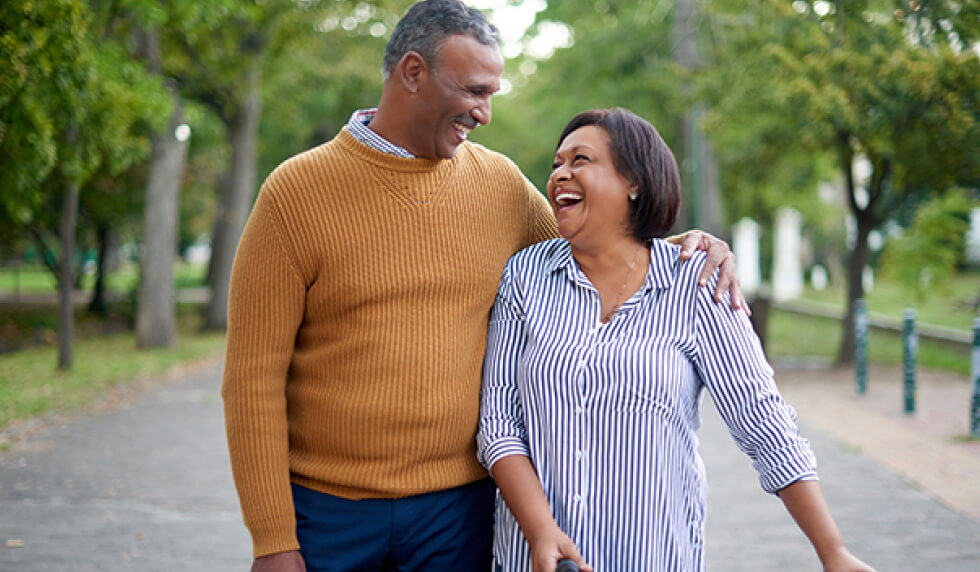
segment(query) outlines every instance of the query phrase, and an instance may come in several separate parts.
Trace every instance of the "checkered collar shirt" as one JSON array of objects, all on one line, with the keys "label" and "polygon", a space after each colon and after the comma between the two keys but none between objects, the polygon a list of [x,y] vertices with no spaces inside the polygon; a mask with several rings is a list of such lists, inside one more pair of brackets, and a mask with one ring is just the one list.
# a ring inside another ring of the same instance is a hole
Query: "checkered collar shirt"
[{"label": "checkered collar shirt", "polygon": [[415,158],[415,156],[407,150],[388,141],[367,127],[368,123],[373,119],[377,112],[377,108],[354,111],[347,124],[348,131],[358,140],[362,143],[376,150],[403,158]]}]

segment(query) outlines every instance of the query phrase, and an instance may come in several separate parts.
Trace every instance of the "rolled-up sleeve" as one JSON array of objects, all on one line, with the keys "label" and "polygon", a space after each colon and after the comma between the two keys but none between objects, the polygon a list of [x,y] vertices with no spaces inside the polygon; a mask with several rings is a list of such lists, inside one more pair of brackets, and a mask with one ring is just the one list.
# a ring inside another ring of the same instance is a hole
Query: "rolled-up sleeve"
[{"label": "rolled-up sleeve", "polygon": [[519,365],[526,341],[526,320],[522,307],[520,291],[515,282],[511,264],[505,270],[489,320],[487,346],[483,368],[483,381],[481,395],[481,412],[477,437],[477,459],[489,470],[498,460],[511,455],[529,455],[526,430],[521,403],[518,382]]},{"label": "rolled-up sleeve", "polygon": [[798,480],[817,480],[817,464],[808,441],[800,435],[795,411],[780,395],[773,379],[773,370],[766,360],[760,343],[747,317],[743,312],[732,310],[728,302],[716,303],[712,297],[718,273],[709,285],[697,290],[697,355],[694,361],[697,373],[710,392],[721,416],[739,448],[751,458],[763,489],[773,494]]}]

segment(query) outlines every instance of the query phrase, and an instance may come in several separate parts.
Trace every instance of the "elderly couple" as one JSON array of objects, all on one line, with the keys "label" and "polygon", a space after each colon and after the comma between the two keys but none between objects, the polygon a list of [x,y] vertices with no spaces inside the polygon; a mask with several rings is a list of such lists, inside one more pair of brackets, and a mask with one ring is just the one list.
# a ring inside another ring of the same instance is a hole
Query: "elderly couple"
[{"label": "elderly couple", "polygon": [[469,131],[491,120],[491,102],[504,68],[496,30],[481,13],[455,0],[426,0],[412,6],[393,32],[383,58],[384,88],[377,109],[357,111],[334,140],[285,161],[266,180],[242,237],[233,272],[223,393],[232,466],[246,525],[253,536],[253,570],[431,571],[554,570],[559,559],[572,559],[584,570],[702,571],[706,476],[696,449],[700,396],[709,390],[739,447],[753,458],[763,489],[780,496],[828,571],[871,571],[848,552],[820,492],[812,452],[798,432],[793,411],[781,398],[745,313],[728,245],[698,231],[663,241],[675,221],[681,195],[675,157],[652,125],[625,109],[588,111],[573,118],[559,137],[545,200],[507,157],[466,141]]}]

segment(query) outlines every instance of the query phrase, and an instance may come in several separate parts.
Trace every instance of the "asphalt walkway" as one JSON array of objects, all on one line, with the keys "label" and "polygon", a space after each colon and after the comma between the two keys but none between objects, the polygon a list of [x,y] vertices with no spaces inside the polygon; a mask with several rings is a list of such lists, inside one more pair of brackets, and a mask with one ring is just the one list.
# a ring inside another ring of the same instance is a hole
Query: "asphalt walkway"
[{"label": "asphalt walkway", "polygon": [[[240,520],[225,449],[219,387],[220,365],[212,363],[111,393],[99,407],[67,419],[52,418],[5,432],[6,451],[0,453],[0,572],[170,571],[245,571],[250,564],[248,536]],[[852,551],[884,572],[922,571],[975,572],[980,569],[980,445],[956,439],[965,432],[969,390],[966,379],[947,375],[924,376],[918,415],[901,415],[898,370],[876,369],[871,372],[869,395],[857,398],[847,371],[819,370],[780,371],[781,390],[798,409],[804,433],[810,438],[819,459],[824,490]],[[762,492],[748,460],[735,448],[707,400],[701,437],[710,483],[707,543],[708,569],[713,572],[770,570],[814,572],[821,570],[809,547],[777,499]]]}]

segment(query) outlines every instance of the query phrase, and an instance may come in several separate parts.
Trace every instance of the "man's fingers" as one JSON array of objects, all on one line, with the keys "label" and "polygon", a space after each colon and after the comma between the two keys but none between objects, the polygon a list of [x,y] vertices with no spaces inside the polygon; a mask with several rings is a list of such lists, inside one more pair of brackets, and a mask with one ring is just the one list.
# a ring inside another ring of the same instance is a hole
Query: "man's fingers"
[{"label": "man's fingers", "polygon": [[696,232],[690,232],[685,236],[683,241],[681,244],[681,250],[679,256],[681,260],[685,260],[691,257],[693,254],[702,244],[704,233]]},{"label": "man's fingers", "polygon": [[717,241],[712,243],[706,254],[705,261],[698,278],[699,285],[703,286],[707,284],[711,276],[717,268],[721,267],[720,278],[724,278],[727,282],[732,280],[731,276],[725,277],[725,265],[731,260],[731,266],[734,266],[734,256],[721,241]]},{"label": "man's fingers", "polygon": [[736,280],[730,289],[732,296],[732,308],[736,310],[740,309],[745,311],[746,315],[750,316],[752,315],[751,310],[742,293],[738,282]]},{"label": "man's fingers", "polygon": [[[716,302],[721,302],[725,293],[729,290],[733,281],[729,274],[722,269],[719,275],[715,290],[713,295]],[[734,304],[735,299],[733,295],[732,301]]]}]

